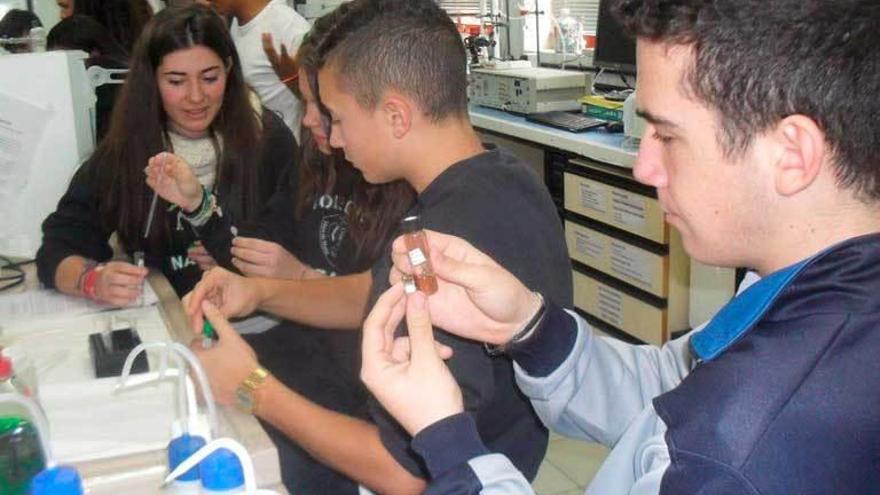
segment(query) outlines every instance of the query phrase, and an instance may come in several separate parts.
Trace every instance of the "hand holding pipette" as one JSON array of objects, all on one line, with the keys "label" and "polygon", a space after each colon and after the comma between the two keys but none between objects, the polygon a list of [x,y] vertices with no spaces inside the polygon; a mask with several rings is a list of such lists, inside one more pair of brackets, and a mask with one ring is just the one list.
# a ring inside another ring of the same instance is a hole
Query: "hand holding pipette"
[{"label": "hand holding pipette", "polygon": [[168,202],[178,206],[186,212],[191,212],[197,209],[202,201],[203,190],[201,185],[188,164],[181,158],[171,153],[162,152],[149,159],[148,164],[145,170],[147,184],[154,190],[154,194],[160,196]]}]

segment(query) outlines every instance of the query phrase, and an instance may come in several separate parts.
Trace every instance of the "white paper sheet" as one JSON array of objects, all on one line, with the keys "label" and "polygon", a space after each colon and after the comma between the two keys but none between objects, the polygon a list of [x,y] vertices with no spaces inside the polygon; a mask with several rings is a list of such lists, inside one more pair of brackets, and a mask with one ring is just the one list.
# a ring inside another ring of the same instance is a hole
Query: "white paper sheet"
[{"label": "white paper sheet", "polygon": [[[84,298],[66,295],[54,290],[42,289],[10,294],[0,295],[0,331],[8,323],[25,319],[29,320],[66,318],[105,311],[113,308],[107,305],[94,302]],[[143,302],[145,306],[155,305],[158,301],[158,297],[148,282],[144,284]],[[127,307],[136,307],[135,303]]]},{"label": "white paper sheet", "polygon": [[[33,158],[46,124],[53,112],[36,104],[0,91],[0,205],[11,204],[26,187]],[[0,221],[0,238],[10,234],[4,226],[6,222]]]},{"label": "white paper sheet", "polygon": [[[126,326],[135,328],[143,342],[168,341],[169,336],[158,306],[149,306],[70,317],[63,320],[20,321],[6,325],[0,343],[15,348],[17,355],[26,357],[37,370],[37,396],[48,417],[51,443],[58,462],[69,463],[163,449],[171,437],[171,427],[176,411],[175,379],[171,378],[158,385],[149,385],[113,394],[117,378],[96,379],[90,358],[88,339],[89,334]],[[147,357],[151,371],[158,369],[158,360],[154,353]]]}]

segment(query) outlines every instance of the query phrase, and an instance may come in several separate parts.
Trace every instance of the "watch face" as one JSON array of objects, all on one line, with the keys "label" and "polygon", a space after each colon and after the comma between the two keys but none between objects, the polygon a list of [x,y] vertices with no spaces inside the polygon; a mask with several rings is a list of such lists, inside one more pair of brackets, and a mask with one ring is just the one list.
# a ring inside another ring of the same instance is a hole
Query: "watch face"
[{"label": "watch face", "polygon": [[249,391],[239,387],[236,391],[236,405],[241,409],[247,412],[251,412],[253,409],[253,399],[252,395]]}]

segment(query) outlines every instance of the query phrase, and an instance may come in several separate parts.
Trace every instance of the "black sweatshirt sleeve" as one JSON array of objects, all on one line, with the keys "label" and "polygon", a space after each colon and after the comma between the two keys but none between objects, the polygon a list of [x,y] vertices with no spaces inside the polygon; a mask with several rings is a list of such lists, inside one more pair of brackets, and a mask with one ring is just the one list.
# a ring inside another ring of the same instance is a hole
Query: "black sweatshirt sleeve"
[{"label": "black sweatshirt sleeve", "polygon": [[219,265],[238,273],[232,262],[231,250],[234,225],[239,235],[258,238],[279,243],[290,251],[289,240],[285,236],[292,228],[299,173],[298,168],[299,151],[292,134],[285,124],[271,111],[263,109],[263,123],[266,139],[260,158],[260,179],[261,207],[257,217],[251,221],[233,218],[226,213],[222,218],[215,215],[204,225],[193,230]]},{"label": "black sweatshirt sleeve", "polygon": [[36,255],[36,261],[39,280],[47,287],[55,288],[55,274],[59,264],[67,257],[77,255],[100,262],[108,261],[113,254],[108,242],[111,232],[101,226],[99,207],[99,199],[94,193],[88,181],[90,165],[86,164],[75,174],[66,192],[59,202],[55,212],[51,213],[42,224],[43,236],[42,243]]}]

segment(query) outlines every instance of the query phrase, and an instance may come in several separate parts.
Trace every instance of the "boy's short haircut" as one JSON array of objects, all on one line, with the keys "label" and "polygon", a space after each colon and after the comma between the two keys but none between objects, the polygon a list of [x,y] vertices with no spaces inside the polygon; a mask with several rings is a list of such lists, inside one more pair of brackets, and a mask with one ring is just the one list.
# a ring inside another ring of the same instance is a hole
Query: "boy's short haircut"
[{"label": "boy's short haircut", "polygon": [[334,27],[334,32],[318,48],[322,66],[332,66],[340,76],[340,82],[345,90],[353,95],[362,107],[373,110],[388,90],[396,90],[412,98],[432,121],[436,122],[451,116],[467,116],[467,100],[466,55],[460,35],[451,19],[433,0],[355,0],[350,3],[348,13]]},{"label": "boy's short haircut", "polygon": [[834,156],[839,186],[852,189],[864,202],[880,201],[880,77],[880,1],[869,0],[615,0],[614,11],[631,35],[654,41],[690,46],[694,52],[694,62],[683,82],[684,90],[719,113],[721,128],[718,141],[729,156],[736,157],[748,149],[755,136],[791,114],[803,114],[813,119],[823,129]]}]

